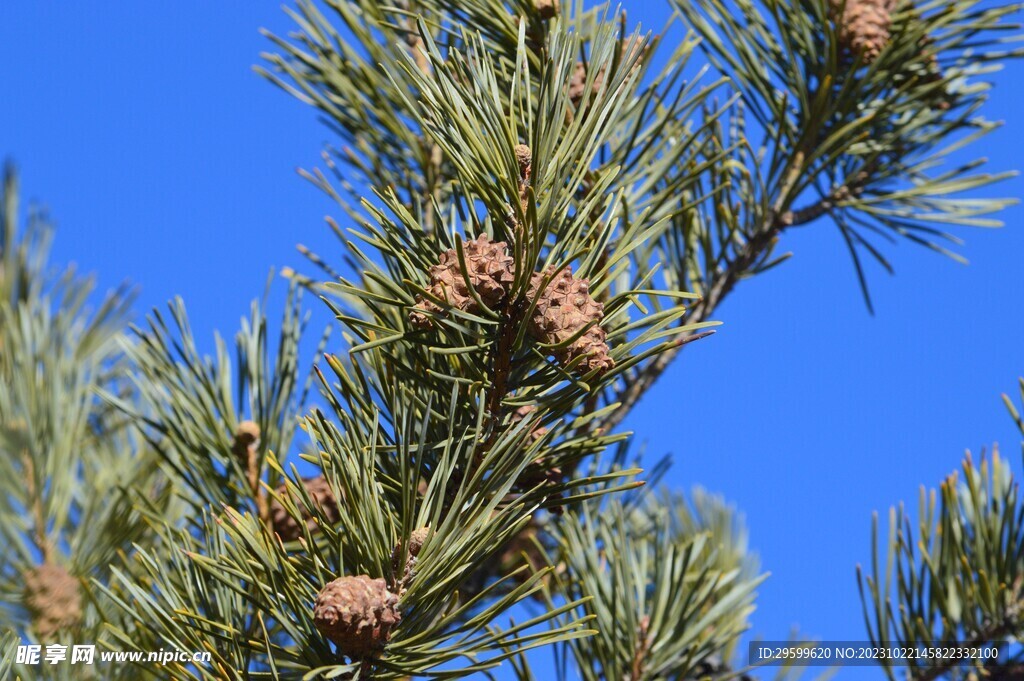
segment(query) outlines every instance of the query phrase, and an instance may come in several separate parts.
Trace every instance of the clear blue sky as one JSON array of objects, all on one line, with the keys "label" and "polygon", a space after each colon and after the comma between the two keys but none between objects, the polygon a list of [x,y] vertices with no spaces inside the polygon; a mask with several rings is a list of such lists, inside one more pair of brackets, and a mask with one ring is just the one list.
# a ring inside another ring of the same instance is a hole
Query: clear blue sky
[{"label": "clear blue sky", "polygon": [[[864,638],[853,567],[869,558],[870,515],[904,499],[915,505],[920,484],[933,486],[958,466],[963,453],[998,441],[1020,471],[1019,436],[998,399],[1024,371],[1021,259],[1024,249],[1021,208],[1005,211],[1006,229],[964,230],[966,267],[906,243],[886,247],[898,274],[870,271],[877,314],[867,314],[838,231],[824,221],[785,235],[782,246],[796,255],[780,269],[741,284],[717,315],[725,324],[716,336],[689,348],[627,423],[653,456],[671,452],[676,462],[668,482],[684,488],[696,483],[723,494],[747,514],[752,542],[772,576],[761,591],[753,630],[768,639],[785,638],[792,627],[824,639]],[[127,278],[141,286],[140,314],[176,294],[184,296],[197,335],[208,338],[216,328],[231,334],[272,267],[304,265],[294,246],[302,242],[329,256],[335,251],[322,217],[341,212],[293,170],[315,166],[330,134],[310,110],[262,80],[250,68],[268,44],[256,31],[262,26],[283,34],[291,24],[276,2],[81,3],[42,1],[0,3],[0,153],[19,162],[25,196],[46,202],[58,224],[55,258],[98,273],[105,289]],[[1024,143],[1023,69],[1016,63],[999,75],[987,115],[1009,123],[977,149],[997,171],[1021,166]],[[630,18],[659,29],[667,12],[657,1],[634,2]],[[1024,196],[1024,182],[1014,178],[989,194]],[[876,678],[875,671],[846,669],[838,678]]]}]

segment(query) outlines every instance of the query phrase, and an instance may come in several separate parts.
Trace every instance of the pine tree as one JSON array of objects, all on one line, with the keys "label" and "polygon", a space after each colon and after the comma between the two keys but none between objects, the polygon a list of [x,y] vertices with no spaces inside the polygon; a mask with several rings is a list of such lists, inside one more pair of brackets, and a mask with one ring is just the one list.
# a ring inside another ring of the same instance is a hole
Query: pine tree
[{"label": "pine tree", "polygon": [[[71,271],[54,278],[47,263],[48,226],[37,212],[21,235],[14,174],[6,174],[0,230],[0,383],[0,537],[0,615],[14,629],[0,644],[96,639],[104,650],[176,649],[209,653],[210,661],[94,667],[96,678],[454,678],[504,669],[519,678],[652,679],[733,678],[749,671],[739,646],[763,578],[739,514],[714,494],[660,489],[667,460],[642,470],[621,423],[686,345],[711,335],[717,308],[742,280],[765,272],[789,257],[777,249],[786,229],[814,223],[838,228],[870,305],[862,257],[892,268],[879,242],[902,237],[954,257],[948,225],[986,226],[1009,200],[963,196],[1008,176],[982,172],[981,161],[958,164],[961,150],[999,127],[982,117],[989,73],[1020,53],[1007,46],[1016,7],[972,2],[670,0],[685,38],[674,45],[641,29],[612,7],[553,0],[297,0],[294,34],[274,37],[259,72],[319,112],[338,139],[307,178],[338,203],[338,260],[303,249],[310,265],[289,269],[284,318],[274,326],[257,300],[229,346],[217,335],[214,356],[202,355],[180,299],[129,327],[130,291],[117,291],[89,312],[90,285]],[[995,455],[922,501],[917,540],[904,511],[893,511],[887,567],[875,557],[861,584],[870,639],[909,645],[1020,637],[1024,532],[1008,465]],[[1021,662],[1001,660],[984,668],[912,667],[913,679],[1014,674]],[[341,338],[324,331],[315,354],[305,356],[310,294],[334,316]],[[0,676],[71,678],[83,668],[24,665],[6,654]],[[556,667],[540,669],[532,649],[553,648]]]}]

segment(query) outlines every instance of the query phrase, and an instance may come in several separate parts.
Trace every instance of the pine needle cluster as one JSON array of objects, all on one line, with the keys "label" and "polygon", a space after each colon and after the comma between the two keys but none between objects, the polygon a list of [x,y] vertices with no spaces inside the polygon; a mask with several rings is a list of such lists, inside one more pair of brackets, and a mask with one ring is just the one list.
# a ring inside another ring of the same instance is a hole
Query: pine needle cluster
[{"label": "pine needle cluster", "polygon": [[[926,3],[816,0],[669,0],[677,13],[667,33],[653,36],[610,7],[563,0],[297,0],[294,34],[275,36],[258,72],[323,116],[336,139],[306,178],[337,202],[337,253],[284,272],[289,280],[283,318],[275,324],[256,301],[231,342],[216,336],[213,356],[201,353],[180,299],[130,327],[131,292],[119,289],[90,312],[90,282],[70,271],[55,277],[48,267],[46,217],[33,211],[22,234],[13,172],[5,177],[0,250],[0,614],[14,629],[1,643],[93,638],[108,650],[174,648],[210,653],[210,665],[169,662],[158,673],[176,679],[464,677],[506,666],[519,678],[654,679],[733,678],[747,671],[739,648],[763,578],[739,516],[717,496],[658,491],[664,463],[642,471],[620,424],[686,345],[710,335],[717,308],[739,283],[785,261],[777,246],[787,230],[812,223],[839,230],[870,306],[863,257],[891,267],[882,242],[903,238],[951,256],[949,226],[989,226],[1008,201],[969,195],[1006,177],[960,161],[962,150],[999,127],[982,116],[989,73],[1020,53],[1007,43],[1015,7],[961,0]],[[1021,635],[1024,574],[1022,515],[1006,462],[995,455],[922,498],[916,539],[902,509],[891,515],[889,555],[860,578],[869,636],[880,643],[932,644]],[[310,294],[335,318],[307,356]],[[0,676],[62,673],[20,666],[8,656],[0,664]],[[152,668],[125,665],[103,669],[104,678],[137,678]],[[554,649],[556,664],[540,673],[532,649]],[[915,680],[963,672],[952,669],[910,669]]]}]

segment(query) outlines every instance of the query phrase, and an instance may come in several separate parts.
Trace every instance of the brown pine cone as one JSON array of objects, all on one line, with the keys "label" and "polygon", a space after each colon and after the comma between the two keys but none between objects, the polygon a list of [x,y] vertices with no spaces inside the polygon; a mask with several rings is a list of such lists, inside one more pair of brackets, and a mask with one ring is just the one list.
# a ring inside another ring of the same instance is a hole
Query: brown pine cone
[{"label": "brown pine cone", "polygon": [[[516,481],[516,487],[521,490],[531,488],[543,483],[549,483],[558,484],[563,478],[563,473],[560,467],[554,465],[548,456],[541,456],[536,458],[525,468]],[[532,405],[525,405],[516,409],[511,416],[511,425],[513,426],[537,409]],[[546,436],[549,431],[546,427],[538,426],[530,433],[530,444],[534,443]],[[551,507],[550,511],[556,514],[560,513],[560,507]]]},{"label": "brown pine cone", "polygon": [[408,540],[408,556],[404,568],[400,564],[402,552],[402,543],[397,544],[393,549],[392,556],[392,568],[396,579],[401,575],[401,585],[406,586],[415,574],[414,569],[418,556],[424,545],[428,540],[432,532],[429,527],[422,527],[412,532]]},{"label": "brown pine cone", "polygon": [[529,146],[524,144],[520,144],[515,147],[516,158],[519,164],[521,178],[524,182],[528,182],[530,178],[532,166],[532,152]]},{"label": "brown pine cone", "polygon": [[[614,367],[614,362],[609,353],[609,346],[605,343],[606,333],[600,324],[603,317],[603,304],[593,299],[589,292],[589,280],[573,278],[570,268],[567,267],[552,276],[550,269],[533,275],[527,295],[529,300],[537,302],[527,330],[540,343],[553,344],[563,343],[577,334],[589,324],[594,323],[587,331],[566,346],[554,351],[556,359],[563,365],[582,357],[576,369],[582,376],[596,370],[600,375]],[[538,297],[538,292],[545,279],[551,279]]]},{"label": "brown pine cone", "polygon": [[31,617],[32,627],[40,640],[50,641],[58,631],[76,625],[82,618],[80,582],[71,575],[62,566],[45,563],[30,570],[24,575],[23,602]]},{"label": "brown pine cone", "polygon": [[259,446],[261,433],[259,425],[253,421],[247,420],[240,423],[236,431],[232,447],[232,453],[243,467],[247,466]]},{"label": "brown pine cone", "polygon": [[[476,239],[463,244],[469,282],[478,296],[488,307],[493,309],[503,303],[514,280],[514,262],[512,257],[506,253],[507,246],[506,242],[491,242],[488,235],[484,234]],[[455,249],[450,249],[441,254],[439,264],[430,268],[431,284],[426,290],[434,297],[443,301],[449,306],[471,313],[479,311],[479,305],[468,289],[459,264],[458,254]],[[442,312],[443,308],[422,296],[409,315],[410,324],[422,328],[430,325],[431,319],[420,311]]]},{"label": "brown pine cone", "polygon": [[[324,517],[334,526],[340,519],[340,509],[333,491],[325,477],[321,476],[313,478],[303,478],[303,483],[311,499]],[[272,528],[283,541],[293,541],[303,536],[302,527],[277,499],[273,498],[270,505],[270,516]],[[292,499],[298,507],[306,526],[312,534],[319,528],[316,518],[302,502],[301,496],[291,495]],[[282,484],[275,490],[279,496],[289,495],[287,484]]]},{"label": "brown pine cone", "polygon": [[534,0],[533,4],[540,17],[545,20],[554,18],[559,13],[559,4],[558,0]]},{"label": "brown pine cone", "polygon": [[[935,52],[928,53],[934,41],[931,37],[925,36],[919,42],[920,53],[927,56],[924,62],[924,72],[921,81],[926,84],[938,83],[944,80],[945,74],[939,61],[938,56]],[[951,91],[948,86],[935,89],[930,98],[931,107],[943,111],[949,111],[957,100],[956,93]]]},{"label": "brown pine cone", "polygon": [[[535,539],[540,539],[542,546],[546,544],[542,530],[542,524],[535,519],[531,519],[521,532],[510,540],[501,550],[497,557],[497,574],[504,576],[525,565],[529,568],[517,574],[513,579],[520,584],[524,583],[530,576],[548,565],[548,561],[544,549],[538,546]],[[545,577],[544,581],[550,585],[554,575],[562,575],[565,571],[565,565],[557,564],[554,571]],[[538,600],[542,600],[543,596],[539,593],[534,596]]]},{"label": "brown pine cone", "polygon": [[[586,86],[588,71],[587,65],[581,61],[576,63],[568,87],[568,96],[574,107],[578,108],[588,93]],[[631,41],[628,45],[624,43],[621,48],[620,53],[621,61],[625,62],[633,58],[641,48],[637,42]],[[604,85],[606,74],[606,68],[602,68],[596,73],[589,94],[596,95]],[[643,57],[633,66],[633,70],[639,69],[643,61]],[[647,55],[649,46],[645,46],[640,54]]]},{"label": "brown pine cone", "polygon": [[399,597],[387,589],[386,581],[381,578],[373,579],[366,575],[341,577],[327,584],[320,592],[315,600],[313,614],[314,625],[327,638],[336,644],[339,652],[351,658],[362,659],[378,654],[390,639],[393,629],[401,622],[401,613],[397,606]]},{"label": "brown pine cone", "polygon": [[[532,405],[525,405],[517,408],[512,414],[511,419],[511,424],[513,427],[537,409]],[[530,441],[534,442],[543,438],[548,432],[548,428],[541,426],[537,426],[530,432]]]},{"label": "brown pine cone", "polygon": [[842,0],[830,0],[833,18],[837,26],[840,43],[849,53],[859,56],[866,65],[874,61],[889,42],[890,36],[891,13],[896,4],[896,0],[845,0],[845,8]]}]

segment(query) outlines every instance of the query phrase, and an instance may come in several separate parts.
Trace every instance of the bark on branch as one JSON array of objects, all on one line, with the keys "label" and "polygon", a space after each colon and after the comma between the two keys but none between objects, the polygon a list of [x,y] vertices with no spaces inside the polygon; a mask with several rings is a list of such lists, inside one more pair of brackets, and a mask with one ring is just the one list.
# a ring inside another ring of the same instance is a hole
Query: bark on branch
[{"label": "bark on branch", "polygon": [[[801,209],[785,211],[772,218],[746,242],[725,270],[715,276],[706,294],[688,312],[681,323],[685,325],[707,321],[715,310],[734,288],[736,284],[771,247],[786,228],[807,224],[828,213],[844,201],[861,194],[870,176],[870,169],[863,169],[854,178],[818,201]],[[692,334],[679,340],[676,347],[661,354],[640,371],[639,375],[616,396],[616,401],[621,404],[601,422],[600,427],[604,432],[608,432],[620,424],[644,394],[664,372],[679,353],[684,345],[707,334]]]}]

